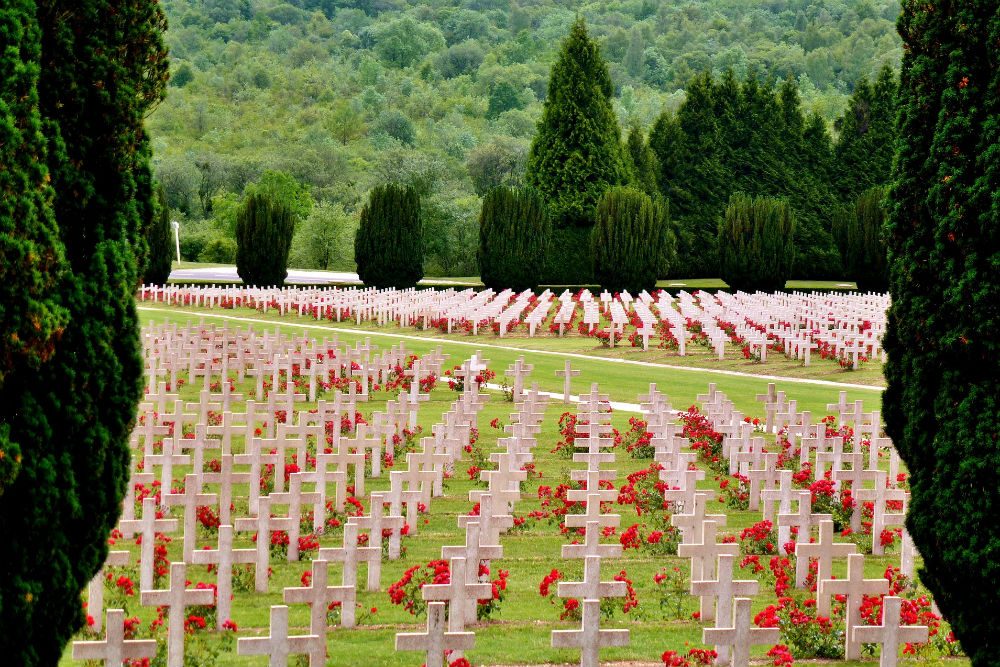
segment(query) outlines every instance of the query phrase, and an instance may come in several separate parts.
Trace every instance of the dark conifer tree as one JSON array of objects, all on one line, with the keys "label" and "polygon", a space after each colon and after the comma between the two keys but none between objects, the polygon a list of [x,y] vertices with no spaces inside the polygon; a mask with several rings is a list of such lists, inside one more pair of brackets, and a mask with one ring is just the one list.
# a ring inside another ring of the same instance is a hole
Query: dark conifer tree
[{"label": "dark conifer tree", "polygon": [[791,275],[795,253],[795,217],[787,201],[763,197],[753,197],[737,192],[732,195],[725,212],[725,217],[718,228],[719,271],[723,280],[734,290],[771,292],[782,289]]},{"label": "dark conifer tree", "polygon": [[237,244],[236,259],[237,272],[244,284],[251,286],[282,286],[287,276],[287,265],[294,229],[294,216],[292,209],[273,195],[253,192],[246,198],[237,214],[236,225],[236,240]]},{"label": "dark conifer tree", "polygon": [[786,197],[795,212],[796,220],[796,264],[793,268],[793,276],[803,279],[827,279],[840,276],[840,259],[835,250],[829,223],[829,215],[836,202],[829,180],[815,169],[816,157],[810,153],[815,149],[808,143],[817,140],[813,133],[819,132],[821,145],[826,133],[825,123],[819,118],[820,125],[816,127],[803,116],[797,83],[789,76],[781,85],[778,92],[778,107],[779,111],[778,136],[779,157],[784,175],[784,185],[775,194]]},{"label": "dark conifer tree", "polygon": [[151,221],[147,228],[146,237],[148,248],[147,260],[142,282],[149,284],[164,285],[167,281],[171,271],[172,261],[175,255],[175,247],[173,241],[173,233],[170,221],[170,212],[163,187],[159,185],[156,189],[156,209]]},{"label": "dark conifer tree", "polygon": [[606,188],[629,182],[629,172],[620,137],[620,129],[611,102],[614,92],[607,64],[601,55],[599,46],[589,38],[583,19],[578,19],[573,25],[551,70],[549,86],[537,132],[530,149],[526,169],[527,184],[537,189],[548,202],[557,226],[592,226],[595,206]]},{"label": "dark conifer tree", "polygon": [[994,582],[1000,580],[1000,523],[995,512],[1000,505],[1000,487],[995,479],[1000,465],[997,419],[1000,409],[1000,343],[997,332],[1000,321],[1000,158],[1000,42],[1000,7],[994,2],[928,2],[905,0],[898,27],[904,43],[899,100],[898,149],[889,198],[887,233],[891,302],[884,342],[888,357],[883,407],[887,432],[908,467],[912,494],[906,524],[924,560],[920,574],[975,667],[995,665],[1000,654]]},{"label": "dark conifer tree", "polygon": [[543,264],[552,233],[551,221],[543,199],[537,192],[528,188],[520,189],[505,187],[496,187],[487,192],[481,205],[478,258],[481,279],[484,284],[499,291],[510,288],[519,291],[537,286],[541,279],[538,268]]},{"label": "dark conifer tree", "polygon": [[626,150],[632,175],[632,181],[636,188],[644,192],[651,197],[655,197],[660,193],[657,184],[657,170],[656,157],[647,142],[640,127],[634,124],[630,129],[626,143]]},{"label": "dark conifer tree", "polygon": [[[18,368],[36,368],[49,359],[69,314],[59,300],[60,275],[66,268],[62,247],[52,209],[53,192],[49,183],[37,88],[41,50],[41,38],[34,1],[16,0],[0,9],[0,42],[6,46],[0,54],[0,166],[0,191],[6,194],[0,198],[0,359],[0,392],[6,375]],[[4,423],[0,428],[0,448],[5,454],[0,460],[0,498],[4,487],[12,478],[20,454],[18,446],[8,439],[8,426]]]},{"label": "dark conifer tree", "polygon": [[719,157],[721,143],[713,96],[713,83],[709,73],[697,77],[689,84],[685,101],[678,111],[676,123],[668,116],[661,116],[651,133],[650,144],[659,162],[661,191],[670,202],[672,216],[677,220],[678,238],[677,268],[671,273],[692,276],[713,275],[717,274],[716,257],[716,235],[718,222],[726,204],[724,193],[728,192],[727,176]]},{"label": "dark conifer tree", "polygon": [[668,267],[672,241],[667,204],[661,199],[655,201],[641,191],[626,187],[618,187],[607,191],[598,206],[597,219],[592,236],[595,278],[602,287],[615,292],[626,290],[634,294],[655,288],[659,272]]},{"label": "dark conifer tree", "polygon": [[360,224],[355,240],[355,259],[359,276],[365,285],[383,288],[389,287],[406,288],[415,286],[423,277],[423,265],[424,243],[420,199],[414,187],[391,183],[374,187],[360,215]]},{"label": "dark conifer tree", "polygon": [[874,87],[866,78],[859,81],[849,101],[847,112],[837,121],[836,128],[839,134],[834,150],[836,171],[835,175],[837,192],[842,203],[851,204],[865,191],[873,187],[887,184],[890,175],[895,147],[896,89],[896,76],[887,65],[882,69]]},{"label": "dark conifer tree", "polygon": [[[41,188],[30,217],[17,222],[25,227],[24,237],[42,240],[37,268],[45,267],[55,299],[69,315],[63,325],[53,330],[51,317],[44,320],[50,344],[12,361],[4,358],[4,378],[0,392],[0,434],[4,454],[20,449],[19,468],[5,478],[0,505],[0,534],[10,537],[0,549],[0,654],[6,664],[57,665],[71,635],[85,623],[79,594],[107,558],[109,532],[117,522],[129,474],[128,441],[142,387],[142,364],[133,289],[139,280],[135,253],[143,247],[142,230],[152,213],[148,141],[142,121],[164,94],[168,70],[162,35],[166,23],[158,4],[150,0],[41,0],[34,3],[6,3],[3,10],[4,52],[0,59],[19,57],[27,67],[2,76],[4,116],[10,111],[24,115],[34,169],[27,178],[34,181],[46,169],[53,188]],[[66,263],[58,262],[49,240],[50,226],[43,235],[31,227],[48,214],[54,217]],[[47,149],[39,147],[31,86],[25,78],[37,76],[37,108]],[[10,108],[9,84],[28,96]],[[13,37],[21,52],[10,52],[8,35]],[[45,200],[51,203],[52,213],[42,213]]]},{"label": "dark conifer tree", "polygon": [[886,217],[885,205],[886,187],[877,187],[864,192],[852,207],[839,207],[833,223],[833,231],[842,259],[845,278],[856,281],[858,290],[884,292],[888,289],[887,252],[883,234],[883,229]]}]

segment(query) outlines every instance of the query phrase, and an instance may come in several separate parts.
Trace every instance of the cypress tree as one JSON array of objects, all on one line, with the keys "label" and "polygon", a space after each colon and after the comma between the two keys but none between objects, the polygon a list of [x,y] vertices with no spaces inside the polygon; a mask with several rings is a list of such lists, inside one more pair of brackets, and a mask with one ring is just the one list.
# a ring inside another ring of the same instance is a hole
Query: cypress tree
[{"label": "cypress tree", "polygon": [[853,203],[861,193],[873,187],[887,184],[892,167],[896,136],[894,126],[896,114],[896,78],[891,68],[887,66],[881,70],[874,86],[866,79],[859,80],[849,101],[847,111],[836,123],[839,136],[834,149],[836,170],[835,176],[838,195],[843,203]]},{"label": "cypress tree", "polygon": [[[27,0],[17,0],[0,8],[0,41],[6,46],[0,54],[0,165],[0,191],[5,193],[0,201],[0,324],[0,391],[6,375],[16,366],[36,368],[48,359],[69,316],[56,294],[61,273],[66,267],[57,227],[51,208],[53,195],[46,166],[46,149],[37,91],[41,35],[35,12],[35,3]],[[19,450],[6,437],[8,427],[5,423],[0,426],[0,448],[6,455],[0,459],[0,497],[16,466]]]},{"label": "cypress tree", "polygon": [[660,185],[662,194],[670,201],[673,216],[677,220],[678,236],[677,268],[671,273],[681,272],[688,276],[716,275],[716,233],[719,219],[725,207],[724,193],[728,192],[727,176],[720,159],[719,127],[714,106],[714,87],[710,74],[702,74],[689,84],[685,101],[678,110],[676,122],[667,115],[658,119],[651,133],[650,144],[660,166]]},{"label": "cypress tree", "polygon": [[148,227],[146,237],[148,248],[148,256],[142,283],[162,285],[166,283],[170,275],[172,262],[175,252],[173,240],[173,234],[170,222],[170,212],[163,187],[159,185],[156,189],[156,210]]},{"label": "cypress tree", "polygon": [[796,215],[796,262],[792,272],[796,277],[806,279],[832,278],[839,275],[840,261],[829,226],[829,212],[836,204],[831,185],[824,174],[820,174],[816,167],[817,157],[810,152],[817,149],[809,144],[818,141],[820,150],[829,140],[824,121],[817,114],[807,121],[802,111],[798,87],[794,77],[788,76],[778,90],[779,111],[778,137],[784,184],[774,195],[786,196]]},{"label": "cypress tree", "polygon": [[537,132],[530,149],[526,167],[526,183],[539,191],[549,204],[556,225],[560,227],[577,226],[588,227],[593,224],[595,206],[606,188],[629,182],[629,172],[620,138],[620,129],[612,105],[613,89],[608,67],[597,44],[589,38],[584,21],[579,18],[573,25],[551,70],[549,86]]},{"label": "cypress tree", "polygon": [[1000,492],[995,476],[1000,464],[996,419],[1000,411],[1000,346],[997,333],[1000,284],[996,271],[1000,258],[1000,80],[998,36],[1000,32],[1000,10],[996,3],[930,3],[906,0],[897,26],[905,44],[900,86],[897,154],[889,196],[887,234],[891,304],[884,343],[888,358],[883,406],[887,432],[909,469],[912,497],[905,524],[923,557],[920,580],[928,587],[975,667],[995,665],[999,654],[994,583],[1000,578],[1000,524],[996,516]]},{"label": "cypress tree", "polygon": [[877,187],[864,192],[853,207],[840,207],[835,216],[833,228],[842,259],[846,277],[855,280],[859,290],[885,292],[888,287],[886,248],[882,232],[886,217],[885,207],[886,187]]},{"label": "cypress tree", "polygon": [[490,189],[483,200],[480,219],[478,258],[481,280],[487,286],[498,290],[509,289],[520,291],[537,286],[540,281],[538,268],[544,261],[552,233],[552,225],[544,201],[536,191],[528,188],[519,189],[501,186]]},{"label": "cypress tree", "polygon": [[420,200],[413,187],[390,183],[374,187],[360,215],[360,224],[355,240],[355,259],[359,276],[365,285],[381,288],[394,287],[402,289],[415,286],[423,276],[423,260],[424,246]]},{"label": "cypress tree", "polygon": [[627,290],[634,294],[655,288],[659,272],[669,269],[672,239],[666,202],[662,200],[655,201],[641,191],[626,187],[616,187],[607,191],[598,205],[596,223],[592,233],[595,278],[602,287],[615,292]]},{"label": "cypress tree", "polygon": [[283,202],[277,200],[271,196],[252,192],[246,198],[237,214],[236,225],[236,239],[237,243],[236,262],[238,275],[247,286],[283,286],[287,273],[287,263],[294,231],[294,216],[291,209]]},{"label": "cypress tree", "polygon": [[[142,246],[141,230],[151,215],[149,146],[142,119],[163,96],[168,70],[162,35],[166,23],[158,4],[152,1],[44,0],[35,3],[7,2],[3,7],[4,68],[17,56],[26,64],[11,81],[3,72],[4,108],[21,114],[34,104],[25,77],[37,76],[37,110],[47,147],[42,151],[33,137],[29,141],[37,168],[26,177],[34,182],[45,169],[53,187],[40,189],[36,206],[49,197],[66,264],[59,263],[38,222],[45,217],[39,207],[19,221],[24,238],[43,239],[38,267],[46,267],[54,298],[68,314],[64,326],[53,328],[54,319],[45,319],[42,336],[58,331],[40,353],[4,361],[4,379],[0,393],[0,444],[5,454],[20,450],[19,468],[3,482],[0,531],[9,538],[0,550],[0,653],[9,664],[57,665],[67,640],[85,623],[79,594],[106,559],[108,535],[118,518],[129,475],[128,440],[141,392],[142,364],[133,290],[138,281],[136,253]],[[32,136],[39,127],[28,112],[20,131]],[[9,84],[29,95],[10,108]],[[14,36],[22,53],[12,53],[6,36]]]},{"label": "cypress tree", "polygon": [[637,125],[633,125],[630,129],[626,143],[626,153],[632,174],[632,182],[636,188],[644,192],[651,197],[655,197],[660,193],[657,184],[657,172],[656,157],[646,141],[641,128]]},{"label": "cypress tree", "polygon": [[787,201],[763,197],[752,197],[739,192],[732,195],[718,230],[719,266],[722,278],[734,290],[771,292],[782,289],[790,276],[795,254],[794,234],[795,230],[795,218]]}]

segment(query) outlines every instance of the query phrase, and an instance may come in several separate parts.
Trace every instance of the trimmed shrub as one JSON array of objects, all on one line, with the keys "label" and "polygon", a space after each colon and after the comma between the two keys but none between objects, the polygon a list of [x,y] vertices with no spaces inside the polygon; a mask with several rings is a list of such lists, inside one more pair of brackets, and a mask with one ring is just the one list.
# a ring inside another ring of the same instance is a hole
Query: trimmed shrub
[{"label": "trimmed shrub", "polygon": [[538,192],[532,189],[518,189],[506,187],[497,187],[488,191],[483,200],[479,224],[479,237],[478,260],[481,279],[486,286],[501,290],[508,288],[519,291],[537,286],[540,281],[539,267],[543,263],[552,234],[552,224],[543,200]]},{"label": "trimmed shrub", "polygon": [[596,213],[596,223],[591,235],[595,280],[603,287],[614,292],[626,290],[633,294],[655,288],[657,278],[668,271],[673,235],[670,229],[667,203],[662,200],[653,201],[647,194],[629,187],[618,187],[608,190],[599,202]]},{"label": "trimmed shrub", "polygon": [[266,196],[253,193],[247,197],[237,215],[236,228],[236,258],[237,272],[245,284],[251,286],[282,286],[287,275],[287,262],[294,230],[294,220],[291,208]]},{"label": "trimmed shrub", "polygon": [[724,217],[718,228],[719,267],[722,279],[733,289],[751,292],[758,290],[768,292],[781,290],[789,278],[795,258],[795,246],[794,242],[795,218],[790,206],[783,200],[764,197],[751,197],[743,193],[734,193],[730,198]]},{"label": "trimmed shrub", "polygon": [[170,220],[170,211],[167,205],[165,192],[162,186],[158,186],[156,192],[156,210],[147,230],[148,257],[143,277],[143,283],[161,285],[166,283],[170,275],[172,261],[176,252]]},{"label": "trimmed shrub", "polygon": [[885,199],[888,189],[884,187],[875,187],[866,191],[859,197],[854,206],[839,210],[833,220],[833,231],[842,259],[847,278],[855,280],[859,290],[883,292],[888,290],[887,248],[883,236],[883,229],[886,218]]},{"label": "trimmed shrub", "polygon": [[359,276],[365,285],[381,288],[394,287],[402,289],[415,286],[423,276],[423,257],[424,247],[420,199],[413,187],[389,182],[374,188],[360,214],[360,224],[355,239],[355,260]]}]

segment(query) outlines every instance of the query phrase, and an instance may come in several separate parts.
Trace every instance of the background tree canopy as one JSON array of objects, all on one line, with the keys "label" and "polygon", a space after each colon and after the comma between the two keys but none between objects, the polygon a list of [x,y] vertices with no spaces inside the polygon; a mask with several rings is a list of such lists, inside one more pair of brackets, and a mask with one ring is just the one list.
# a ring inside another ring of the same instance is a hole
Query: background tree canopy
[{"label": "background tree canopy", "polygon": [[[228,226],[245,189],[270,171],[290,176],[312,200],[339,207],[356,220],[367,191],[385,180],[405,181],[419,190],[427,222],[448,242],[427,245],[427,274],[476,272],[476,228],[482,194],[495,185],[518,185],[547,92],[550,68],[577,15],[583,18],[609,66],[618,125],[649,132],[662,111],[677,112],[694,77],[708,71],[718,83],[730,68],[740,83],[753,73],[759,80],[796,83],[806,124],[804,146],[815,118],[833,132],[860,80],[874,88],[883,64],[898,69],[902,49],[893,25],[900,9],[896,0],[773,0],[748,7],[744,0],[663,3],[650,0],[567,3],[551,0],[520,4],[513,0],[429,0],[164,0],[174,75],[165,101],[149,119],[155,170],[173,214],[182,224],[186,258],[196,259]],[[354,269],[350,255],[312,254],[331,268]],[[852,132],[865,121],[863,105],[838,126]],[[856,139],[843,147],[846,155],[865,155],[865,141]],[[811,198],[808,186],[798,196],[814,207],[827,204]],[[704,237],[714,236],[714,219],[706,220]],[[770,187],[765,194],[781,193],[784,187]],[[846,199],[841,180],[835,191]]]}]

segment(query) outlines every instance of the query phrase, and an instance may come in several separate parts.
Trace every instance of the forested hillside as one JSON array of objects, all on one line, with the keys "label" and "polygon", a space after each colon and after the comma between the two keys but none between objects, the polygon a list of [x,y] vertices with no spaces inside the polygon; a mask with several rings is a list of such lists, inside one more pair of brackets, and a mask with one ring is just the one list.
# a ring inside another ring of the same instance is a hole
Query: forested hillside
[{"label": "forested hillside", "polygon": [[[391,0],[165,0],[173,76],[167,98],[149,119],[156,170],[176,219],[181,220],[186,259],[227,260],[233,256],[236,205],[248,188],[275,192],[294,203],[298,227],[290,261],[297,266],[353,269],[352,239],[364,194],[377,183],[397,179],[415,187],[423,203],[427,274],[475,275],[480,196],[493,184],[519,184],[548,85],[549,68],[576,15],[583,17],[609,63],[619,124],[648,132],[664,111],[679,111],[691,79],[707,70],[720,80],[728,69],[742,82],[750,75],[780,83],[791,77],[797,82],[804,115],[815,111],[834,136],[851,94],[864,77],[874,82],[884,64],[896,68],[902,51],[893,25],[900,5],[895,0],[743,0],[576,2],[553,0],[466,0],[462,2]],[[807,204],[815,209],[827,204],[814,199]]]}]

